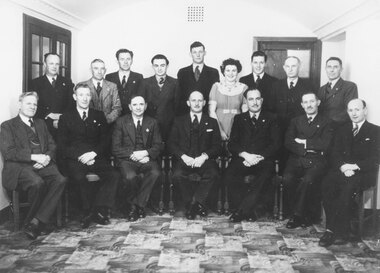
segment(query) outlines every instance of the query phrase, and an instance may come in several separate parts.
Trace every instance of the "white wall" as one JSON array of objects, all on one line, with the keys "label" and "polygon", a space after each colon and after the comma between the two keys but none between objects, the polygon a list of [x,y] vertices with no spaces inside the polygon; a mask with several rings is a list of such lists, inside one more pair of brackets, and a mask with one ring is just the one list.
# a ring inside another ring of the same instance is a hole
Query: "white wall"
[{"label": "white wall", "polygon": [[322,45],[321,66],[321,79],[320,84],[321,86],[325,84],[328,80],[325,69],[326,60],[331,57],[333,56],[338,57],[342,60],[343,64],[343,70],[342,75],[341,75],[343,79],[347,79],[348,72],[350,67],[346,67],[346,58],[345,53],[346,35],[347,34],[343,33],[326,41],[323,41]]},{"label": "white wall", "polygon": [[199,4],[205,7],[205,22],[187,22],[187,6],[193,1],[160,0],[162,1],[148,0],[121,8],[113,13],[106,14],[90,24],[81,32],[79,38],[78,59],[74,61],[78,70],[73,80],[84,80],[90,77],[89,66],[91,60],[97,57],[104,59],[109,72],[118,70],[114,54],[120,48],[127,48],[133,50],[135,54],[134,63],[132,70],[142,73],[146,76],[152,75],[150,60],[157,53],[165,54],[170,59],[169,75],[175,76],[179,68],[190,64],[189,49],[190,44],[196,40],[202,41],[206,47],[206,63],[214,67],[219,67],[223,60],[230,57],[239,59],[243,65],[242,75],[251,72],[250,63],[250,56],[252,52],[254,36],[315,36],[312,32],[291,18],[267,9],[263,9],[251,2],[239,0],[232,1],[222,0],[194,1],[195,5]]}]

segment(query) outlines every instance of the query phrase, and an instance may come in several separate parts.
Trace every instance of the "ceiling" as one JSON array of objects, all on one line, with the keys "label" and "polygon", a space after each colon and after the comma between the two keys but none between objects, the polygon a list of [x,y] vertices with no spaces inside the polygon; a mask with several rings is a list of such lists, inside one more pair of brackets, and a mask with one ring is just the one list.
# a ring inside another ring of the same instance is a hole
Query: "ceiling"
[{"label": "ceiling", "polygon": [[[241,0],[250,2],[254,5],[258,5],[270,11],[273,10],[284,14],[290,16],[309,29],[313,31],[335,19],[340,16],[357,7],[367,0],[286,0]],[[122,7],[148,0],[69,0],[41,0],[44,2],[49,3],[75,16],[84,22],[89,23],[101,14],[107,13]],[[200,2],[208,0],[176,0],[179,1],[183,1],[185,5],[191,5],[195,3],[199,4]]]}]

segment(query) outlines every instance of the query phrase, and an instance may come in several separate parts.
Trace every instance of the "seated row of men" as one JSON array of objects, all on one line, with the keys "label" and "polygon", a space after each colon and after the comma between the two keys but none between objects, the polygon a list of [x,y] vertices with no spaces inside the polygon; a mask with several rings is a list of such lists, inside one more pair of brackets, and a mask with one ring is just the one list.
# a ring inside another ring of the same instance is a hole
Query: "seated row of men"
[{"label": "seated row of men", "polygon": [[[347,108],[351,121],[337,130],[333,147],[329,150],[333,132],[330,120],[318,113],[319,100],[313,92],[302,95],[302,104],[305,114],[293,119],[286,133],[285,144],[291,153],[284,172],[285,189],[294,204],[290,208],[292,216],[287,225],[288,229],[309,225],[319,217],[320,206],[318,192],[322,192],[323,202],[326,211],[328,231],[321,240],[321,245],[327,246],[348,235],[349,220],[352,215],[352,196],[374,183],[379,159],[379,128],[366,121],[367,108],[364,101],[356,99],[349,102]],[[20,95],[20,115],[1,124],[1,151],[4,157],[3,184],[6,189],[27,190],[29,200],[32,204],[25,231],[30,238],[36,238],[53,213],[64,189],[65,179],[59,172],[54,160],[55,145],[43,120],[32,118],[36,115],[38,96],[34,91]],[[91,96],[90,87],[83,82],[74,88],[75,109],[62,115],[59,120],[57,145],[65,166],[65,173],[80,189],[84,214],[81,223],[84,229],[92,223],[108,224],[107,210],[113,207],[120,174],[110,165],[107,134],[108,128],[104,113],[90,108]],[[273,171],[273,161],[282,143],[278,123],[274,115],[262,110],[263,99],[259,90],[248,90],[245,95],[249,111],[238,115],[234,119],[229,146],[233,158],[223,179],[228,188],[235,211],[230,218],[233,222],[254,218],[253,212],[262,195],[267,191]],[[177,159],[172,178],[179,187],[183,199],[187,205],[186,218],[191,219],[206,215],[205,201],[213,184],[219,182],[219,173],[215,158],[221,154],[221,138],[217,121],[201,111],[206,103],[202,93],[193,90],[187,101],[190,111],[186,114],[175,119],[168,141],[169,152]],[[155,182],[161,173],[156,160],[163,148],[157,120],[143,114],[148,107],[143,96],[132,96],[129,105],[132,114],[121,116],[115,123],[112,136],[112,153],[124,183],[128,183],[131,190],[125,194],[131,207],[127,220],[134,221],[145,215],[145,207]],[[86,178],[87,172],[95,172],[101,179],[101,186],[94,197],[89,195],[93,188]],[[248,185],[240,179],[247,174],[252,174],[256,177]],[[331,168],[327,167],[327,151],[331,154]],[[322,183],[323,191],[319,190],[320,182],[327,170],[327,174]],[[196,173],[198,180],[188,178]]]}]

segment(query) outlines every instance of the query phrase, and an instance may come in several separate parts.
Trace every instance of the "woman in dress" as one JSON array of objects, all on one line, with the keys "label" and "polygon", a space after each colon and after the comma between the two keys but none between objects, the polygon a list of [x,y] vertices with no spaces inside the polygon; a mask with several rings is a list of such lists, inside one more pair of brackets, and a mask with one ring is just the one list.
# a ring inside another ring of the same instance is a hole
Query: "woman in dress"
[{"label": "woman in dress", "polygon": [[243,94],[249,88],[245,84],[238,82],[238,74],[243,69],[241,64],[238,60],[230,59],[224,60],[220,68],[225,80],[213,84],[209,95],[209,115],[214,118],[217,119],[221,133],[222,140],[226,141],[229,139],[234,116],[239,113],[247,111],[247,106]]}]

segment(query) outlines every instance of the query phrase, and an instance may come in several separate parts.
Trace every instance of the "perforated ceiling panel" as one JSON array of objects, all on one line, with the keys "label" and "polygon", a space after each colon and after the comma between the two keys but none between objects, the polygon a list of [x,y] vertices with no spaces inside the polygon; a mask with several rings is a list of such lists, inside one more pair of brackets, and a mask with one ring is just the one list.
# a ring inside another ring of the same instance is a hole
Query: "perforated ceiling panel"
[{"label": "perforated ceiling panel", "polygon": [[203,22],[204,20],[204,7],[202,6],[189,6],[188,9],[188,22]]}]

